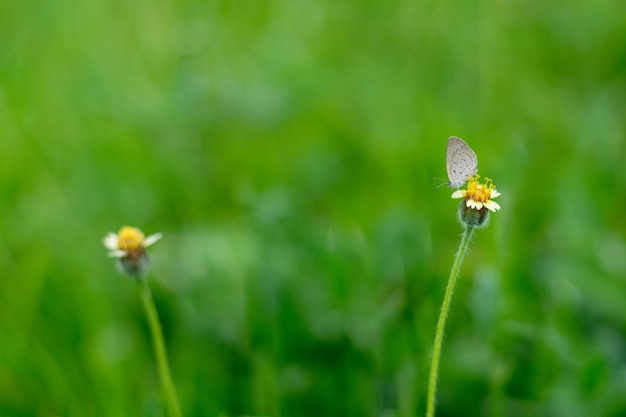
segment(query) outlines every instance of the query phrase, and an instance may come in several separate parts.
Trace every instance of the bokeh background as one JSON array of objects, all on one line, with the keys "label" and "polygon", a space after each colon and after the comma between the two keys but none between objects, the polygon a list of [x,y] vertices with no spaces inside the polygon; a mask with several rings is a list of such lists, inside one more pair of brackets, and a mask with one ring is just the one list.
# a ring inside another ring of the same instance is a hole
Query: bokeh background
[{"label": "bokeh background", "polygon": [[480,174],[493,178],[502,195],[488,228],[477,231],[457,284],[445,338],[438,396],[437,416],[626,416],[626,117],[626,7],[623,1],[319,1],[58,1],[5,2],[0,8],[0,336],[0,416],[165,416],[149,334],[135,283],[119,275],[101,243],[102,236],[126,224],[166,235],[152,250],[151,284],[163,323],[174,378],[185,416],[362,416],[403,417],[423,415],[434,328],[461,230],[450,191],[428,177],[445,177],[445,144],[449,135],[462,136],[478,154]]}]

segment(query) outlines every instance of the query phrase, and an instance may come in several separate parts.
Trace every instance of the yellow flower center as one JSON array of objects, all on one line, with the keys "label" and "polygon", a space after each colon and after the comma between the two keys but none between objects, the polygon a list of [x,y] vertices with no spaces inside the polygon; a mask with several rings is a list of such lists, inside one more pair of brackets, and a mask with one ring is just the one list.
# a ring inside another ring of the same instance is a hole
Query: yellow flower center
[{"label": "yellow flower center", "polygon": [[485,179],[485,183],[481,184],[479,181],[479,175],[475,175],[470,178],[468,183],[468,187],[466,197],[476,202],[484,203],[490,200],[492,191],[496,188],[491,179],[486,177]]},{"label": "yellow flower center", "polygon": [[144,235],[139,229],[127,226],[121,228],[118,234],[118,246],[120,250],[133,251],[138,249],[143,248]]}]

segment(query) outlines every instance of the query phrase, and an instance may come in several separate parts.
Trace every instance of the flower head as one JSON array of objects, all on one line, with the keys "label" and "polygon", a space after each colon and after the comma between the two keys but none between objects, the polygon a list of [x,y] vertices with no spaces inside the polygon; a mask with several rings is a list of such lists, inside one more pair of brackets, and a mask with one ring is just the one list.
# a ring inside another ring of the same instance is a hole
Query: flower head
[{"label": "flower head", "polygon": [[103,240],[103,244],[109,251],[108,256],[113,257],[118,259],[118,266],[122,272],[137,278],[141,278],[148,271],[150,262],[145,248],[149,247],[162,238],[162,234],[158,233],[145,237],[141,230],[133,227],[123,226],[117,234],[110,232]]},{"label": "flower head", "polygon": [[468,179],[467,189],[461,189],[456,191],[452,194],[452,198],[464,198],[459,209],[460,218],[463,223],[470,224],[474,226],[478,226],[483,225],[488,216],[486,209],[493,212],[500,210],[500,205],[491,199],[501,196],[490,178],[485,178],[484,184],[479,181],[480,176],[476,174]]}]

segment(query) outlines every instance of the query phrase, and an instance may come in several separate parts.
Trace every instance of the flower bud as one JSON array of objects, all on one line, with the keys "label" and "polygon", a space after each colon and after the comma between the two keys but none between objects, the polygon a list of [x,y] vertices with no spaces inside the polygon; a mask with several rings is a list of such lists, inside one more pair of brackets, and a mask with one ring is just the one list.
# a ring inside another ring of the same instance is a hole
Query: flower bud
[{"label": "flower bud", "polygon": [[460,204],[458,213],[459,217],[459,221],[465,226],[470,226],[475,228],[486,227],[488,223],[489,217],[489,211],[484,206],[480,209],[476,209],[471,207],[467,205],[467,199],[463,199]]}]

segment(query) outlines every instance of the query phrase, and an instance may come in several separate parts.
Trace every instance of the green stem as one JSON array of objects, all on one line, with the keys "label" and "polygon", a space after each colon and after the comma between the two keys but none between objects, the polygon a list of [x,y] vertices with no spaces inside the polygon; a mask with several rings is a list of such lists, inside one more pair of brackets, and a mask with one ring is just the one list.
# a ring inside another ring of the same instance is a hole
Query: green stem
[{"label": "green stem", "polygon": [[181,413],[174,385],[171,378],[164,341],[163,339],[161,326],[158,315],[146,278],[138,278],[143,306],[149,323],[159,374],[169,413],[171,417],[181,417]]},{"label": "green stem", "polygon": [[441,349],[446,321],[450,305],[455,284],[460,271],[461,265],[472,235],[474,228],[473,226],[466,226],[459,248],[454,261],[446,289],[445,294],[436,329],[435,339],[429,379],[426,417],[434,417],[435,411],[435,403],[436,389]]}]

